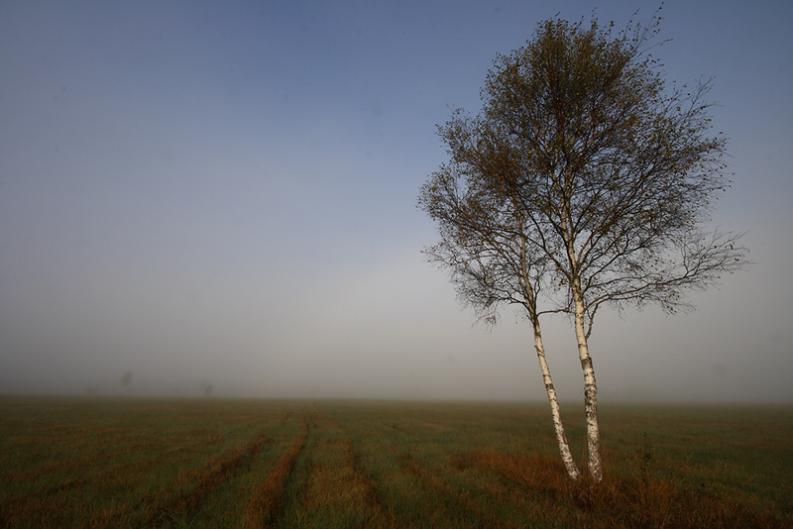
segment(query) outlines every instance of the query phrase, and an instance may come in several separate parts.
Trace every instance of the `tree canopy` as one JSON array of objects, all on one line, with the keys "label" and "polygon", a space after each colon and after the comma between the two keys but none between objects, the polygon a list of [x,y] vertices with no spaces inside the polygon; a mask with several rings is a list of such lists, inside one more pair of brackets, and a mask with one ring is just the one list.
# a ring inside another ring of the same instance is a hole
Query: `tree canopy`
[{"label": "tree canopy", "polygon": [[[647,28],[633,22],[620,32],[595,20],[588,25],[556,18],[541,22],[532,41],[497,60],[484,81],[481,111],[474,116],[458,110],[438,129],[450,157],[422,188],[418,203],[438,225],[441,238],[427,253],[450,271],[461,298],[491,322],[503,304],[522,305],[538,333],[540,314],[563,311],[573,317],[586,384],[585,394],[591,459],[597,450],[596,385],[587,343],[598,310],[607,303],[620,308],[655,303],[670,313],[689,306],[684,291],[705,288],[745,263],[745,249],[737,245],[738,236],[708,229],[709,214],[719,193],[726,189],[725,137],[712,131],[711,105],[706,99],[711,84],[704,82],[690,88],[665,83],[660,63],[648,50],[658,32],[659,18]],[[600,477],[599,456],[589,467],[596,479]]]}]

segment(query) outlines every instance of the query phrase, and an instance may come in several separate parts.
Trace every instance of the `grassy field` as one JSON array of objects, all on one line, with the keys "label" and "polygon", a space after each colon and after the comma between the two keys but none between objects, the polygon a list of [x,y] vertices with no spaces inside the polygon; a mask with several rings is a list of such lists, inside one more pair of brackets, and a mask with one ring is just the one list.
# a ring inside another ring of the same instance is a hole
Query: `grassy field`
[{"label": "grassy field", "polygon": [[[788,407],[659,407],[601,406],[606,480],[599,487],[567,483],[556,453],[548,411],[544,404],[399,403],[355,401],[129,400],[17,398],[0,398],[0,526],[18,528],[185,528],[387,528],[704,527],[793,527],[793,409]],[[580,458],[583,431],[571,423],[570,436]],[[571,408],[567,422],[582,423]]]}]

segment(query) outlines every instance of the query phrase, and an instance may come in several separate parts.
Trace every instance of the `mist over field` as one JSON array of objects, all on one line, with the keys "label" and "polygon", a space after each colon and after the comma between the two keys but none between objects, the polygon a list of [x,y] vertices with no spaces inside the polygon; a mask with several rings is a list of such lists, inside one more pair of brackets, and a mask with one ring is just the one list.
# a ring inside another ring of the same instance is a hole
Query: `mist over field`
[{"label": "mist over field", "polygon": [[[437,239],[434,225],[415,207],[418,188],[446,156],[434,129],[458,106],[477,111],[481,84],[494,56],[525,43],[538,21],[556,14],[574,20],[591,13],[589,4],[548,5],[538,2],[472,3],[278,3],[140,2],[124,4],[3,2],[0,11],[0,393],[198,395],[207,382],[218,396],[420,399],[545,399],[528,324],[507,310],[495,328],[475,323],[473,312],[458,305],[446,273],[427,263],[420,250]],[[733,184],[713,212],[713,226],[744,233],[752,265],[724,279],[722,287],[691,295],[697,311],[670,317],[655,309],[603,313],[590,343],[603,401],[793,402],[793,332],[789,308],[793,300],[793,212],[791,62],[780,51],[793,48],[788,24],[793,10],[787,3],[668,2],[661,36],[672,40],[655,49],[668,79],[686,83],[713,76],[714,129],[725,131]],[[578,402],[582,389],[576,343],[568,319],[553,316],[544,321],[546,348],[561,399]],[[602,2],[597,16],[624,23],[635,2]],[[638,17],[648,19],[657,5],[642,2]]]}]

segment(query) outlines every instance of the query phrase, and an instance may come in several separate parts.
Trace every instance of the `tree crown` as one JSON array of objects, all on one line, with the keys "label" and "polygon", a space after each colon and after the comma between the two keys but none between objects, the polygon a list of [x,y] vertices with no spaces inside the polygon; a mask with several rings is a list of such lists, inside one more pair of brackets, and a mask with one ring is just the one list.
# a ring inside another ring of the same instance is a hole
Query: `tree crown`
[{"label": "tree crown", "polygon": [[703,82],[688,91],[685,86],[668,88],[661,74],[660,63],[642,48],[657,35],[659,18],[647,29],[633,23],[619,32],[594,20],[588,26],[556,18],[539,23],[535,37],[526,45],[496,59],[482,89],[483,109],[473,117],[458,110],[438,131],[448,147],[449,159],[421,190],[420,205],[439,225],[442,241],[429,253],[451,271],[462,298],[476,306],[493,308],[502,302],[522,304],[536,316],[536,295],[543,287],[553,301],[551,311],[573,311],[573,299],[578,299],[586,311],[590,333],[593,316],[601,304],[655,303],[672,312],[686,305],[680,294],[687,288],[703,288],[744,263],[744,249],[736,246],[736,235],[706,232],[705,227],[713,200],[728,186],[724,165],[725,139],[711,131],[710,104],[704,100],[711,85]]}]

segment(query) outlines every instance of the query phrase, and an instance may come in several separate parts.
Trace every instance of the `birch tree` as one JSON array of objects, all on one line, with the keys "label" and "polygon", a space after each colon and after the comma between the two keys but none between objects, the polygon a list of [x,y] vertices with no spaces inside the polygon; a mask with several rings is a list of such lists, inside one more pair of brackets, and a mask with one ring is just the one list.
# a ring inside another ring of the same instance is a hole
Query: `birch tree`
[{"label": "birch tree", "polygon": [[[602,480],[596,377],[589,344],[597,312],[604,306],[626,307],[656,304],[671,313],[690,307],[683,294],[689,289],[704,289],[745,263],[745,251],[734,234],[709,231],[707,227],[714,199],[727,187],[724,161],[725,139],[711,130],[710,105],[705,101],[710,85],[702,82],[693,88],[666,86],[658,62],[644,50],[657,34],[658,19],[647,29],[632,23],[619,32],[594,20],[588,25],[553,18],[541,23],[529,44],[497,59],[484,84],[482,112],[470,118],[458,111],[440,133],[449,148],[451,168],[493,190],[522,225],[512,233],[513,245],[525,244],[531,263],[539,263],[529,273],[534,282],[533,308],[526,310],[536,315],[546,312],[567,312],[573,323],[584,383],[584,403],[587,433],[587,467],[594,482]],[[543,287],[550,308],[538,311],[536,294]],[[457,261],[441,259],[456,270]],[[494,208],[490,201],[479,208]],[[472,230],[461,223],[459,229]]]},{"label": "birch tree", "polygon": [[[577,479],[580,472],[573,459],[562,421],[557,395],[546,357],[540,322],[541,316],[549,311],[538,310],[538,296],[547,282],[550,260],[528,241],[536,235],[521,206],[490,179],[482,178],[488,173],[478,170],[477,163],[502,165],[505,171],[509,169],[494,151],[475,161],[458,157],[435,173],[421,191],[419,204],[439,226],[441,241],[426,251],[432,260],[449,269],[461,300],[473,307],[481,319],[495,324],[499,308],[505,305],[513,305],[522,310],[532,327],[535,349],[551,412],[554,430],[561,458],[568,474],[573,479]],[[457,154],[469,131],[458,118],[441,128],[441,134]]]}]

